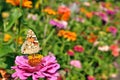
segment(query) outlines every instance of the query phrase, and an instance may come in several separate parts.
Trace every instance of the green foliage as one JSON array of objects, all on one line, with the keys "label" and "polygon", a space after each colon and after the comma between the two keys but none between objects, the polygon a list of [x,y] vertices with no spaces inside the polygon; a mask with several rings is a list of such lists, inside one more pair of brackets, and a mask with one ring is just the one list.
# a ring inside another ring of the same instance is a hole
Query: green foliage
[{"label": "green foliage", "polygon": [[[35,33],[40,44],[39,46],[43,49],[39,51],[39,54],[41,54],[44,56],[48,55],[48,52],[52,52],[56,57],[57,60],[61,67],[59,71],[63,70],[64,72],[67,68],[68,72],[67,70],[64,76],[63,74],[62,77],[65,77],[65,80],[86,80],[87,76],[93,76],[98,80],[104,80],[102,75],[107,76],[106,80],[113,74],[117,74],[118,70],[117,69],[113,64],[115,62],[120,62],[119,56],[117,57],[116,57],[112,54],[112,50],[110,50],[110,46],[113,44],[117,44],[119,48],[120,40],[120,33],[119,28],[120,30],[119,23],[115,25],[115,22],[120,22],[120,16],[119,18],[120,11],[116,12],[116,14],[114,15],[108,15],[105,11],[100,9],[99,7],[100,3],[100,1],[111,2],[116,2],[113,0],[99,0],[98,2],[94,2],[90,0],[82,0],[78,1],[78,3],[76,2],[79,8],[84,7],[87,12],[103,12],[107,14],[109,21],[105,24],[104,25],[102,21],[100,16],[99,18],[97,15],[93,14],[91,18],[86,17],[86,13],[82,13],[82,12],[78,10],[78,11],[71,13],[71,18],[67,21],[68,25],[66,29],[65,30],[77,33],[77,37],[76,41],[70,41],[63,37],[59,37],[57,34],[60,29],[57,29],[50,24],[49,25],[49,21],[53,19],[58,18],[58,14],[56,15],[50,15],[46,13],[43,11],[47,6],[52,8],[53,9],[57,12],[57,10],[60,5],[64,5],[68,6],[76,1],[74,0],[69,0],[71,1],[65,0],[50,0],[52,1],[44,0],[33,0],[33,8],[29,9],[18,6],[14,6],[6,4],[5,1],[1,0],[0,3],[0,20],[1,18],[0,25],[0,68],[4,68],[5,69],[11,74],[14,72],[11,70],[11,66],[15,65],[14,62],[16,56],[21,55],[22,55],[21,51],[21,47],[23,43],[26,39],[27,31],[28,29],[32,29]],[[81,64],[82,68],[78,68],[71,65],[69,63],[73,60],[79,60]],[[117,31],[116,35],[114,35],[110,32],[106,30],[111,26],[114,26],[117,30]],[[80,52],[74,51],[74,46],[77,46],[75,45],[80,45],[84,48],[84,52]],[[99,50],[98,48],[102,46],[106,46],[106,44],[109,48],[109,50],[105,51]],[[111,3],[110,9],[114,9],[115,6],[120,6],[120,3]],[[2,13],[7,11],[9,15],[9,17],[5,18],[1,15]],[[5,35],[5,34],[9,34],[11,37],[8,41],[4,41]],[[69,50],[73,50],[75,54],[72,56],[68,55],[67,51]],[[84,1],[88,1],[91,5],[89,7],[84,5]],[[84,19],[84,22],[77,21],[76,18],[80,18],[80,17]],[[92,35],[94,42],[90,42],[91,36]],[[35,7],[38,2],[40,7],[36,8]],[[17,40],[20,36],[22,39],[17,41]],[[99,42],[96,46],[95,43],[97,41]],[[27,80],[32,80],[31,77]],[[39,79],[42,80],[46,80],[44,79]],[[94,39],[95,37],[96,39],[95,41]],[[18,43],[21,42],[22,44]],[[29,16],[32,15],[32,17]]]}]

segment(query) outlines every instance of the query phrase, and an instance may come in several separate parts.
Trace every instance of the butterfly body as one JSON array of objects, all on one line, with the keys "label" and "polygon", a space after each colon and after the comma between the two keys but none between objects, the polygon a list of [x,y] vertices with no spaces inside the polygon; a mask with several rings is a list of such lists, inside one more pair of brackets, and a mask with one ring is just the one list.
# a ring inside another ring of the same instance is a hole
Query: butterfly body
[{"label": "butterfly body", "polygon": [[39,44],[39,43],[35,34],[32,30],[28,30],[26,41],[24,42],[21,48],[21,52],[24,54],[31,54],[38,53],[40,49]]}]

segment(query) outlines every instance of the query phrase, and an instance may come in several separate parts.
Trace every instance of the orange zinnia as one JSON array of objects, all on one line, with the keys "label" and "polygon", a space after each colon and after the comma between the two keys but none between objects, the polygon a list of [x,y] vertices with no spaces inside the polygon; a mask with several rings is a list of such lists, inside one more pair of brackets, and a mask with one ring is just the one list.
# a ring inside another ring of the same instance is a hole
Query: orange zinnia
[{"label": "orange zinnia", "polygon": [[75,32],[73,32],[67,31],[61,30],[58,32],[58,36],[62,37],[63,35],[63,37],[69,39],[67,40],[75,41],[77,36]]},{"label": "orange zinnia", "polygon": [[85,13],[87,13],[87,10],[83,7],[81,7],[80,10],[80,12]]},{"label": "orange zinnia", "polygon": [[111,3],[110,2],[106,2],[105,5],[105,6],[108,10],[111,6]]},{"label": "orange zinnia", "polygon": [[87,12],[86,15],[87,18],[92,18],[93,14],[92,12]]},{"label": "orange zinnia", "polygon": [[88,42],[93,43],[97,40],[97,36],[92,33],[91,33],[88,39]]},{"label": "orange zinnia", "polygon": [[[22,6],[28,8],[32,8],[32,1],[26,0],[22,0]],[[20,0],[6,0],[6,2],[11,4],[15,6],[19,6],[20,4]]]},{"label": "orange zinnia", "polygon": [[5,42],[9,41],[12,37],[11,35],[6,33],[5,35],[4,33],[4,40]]},{"label": "orange zinnia", "polygon": [[60,37],[64,35],[65,33],[65,31],[63,30],[59,30],[58,34],[56,34]]},{"label": "orange zinnia", "polygon": [[70,17],[70,13],[66,13],[61,16],[61,20],[63,20],[67,21],[69,18]]},{"label": "orange zinnia", "polygon": [[68,19],[69,21],[70,15],[70,9],[65,6],[60,6],[58,9],[58,11],[59,19],[67,21]]},{"label": "orange zinnia", "polygon": [[17,38],[19,39],[16,40],[17,43],[21,45],[22,43],[23,45],[23,38],[21,36]]},{"label": "orange zinnia", "polygon": [[50,15],[56,15],[56,12],[52,9],[48,7],[44,9],[45,10],[42,10]]}]

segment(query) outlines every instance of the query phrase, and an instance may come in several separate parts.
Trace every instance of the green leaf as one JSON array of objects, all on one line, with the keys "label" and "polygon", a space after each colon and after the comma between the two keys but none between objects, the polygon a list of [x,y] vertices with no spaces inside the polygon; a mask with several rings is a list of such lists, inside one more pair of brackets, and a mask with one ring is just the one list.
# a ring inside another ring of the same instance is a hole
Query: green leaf
[{"label": "green leaf", "polygon": [[5,62],[0,62],[0,68],[6,68],[7,64],[3,63]]},{"label": "green leaf", "polygon": [[9,18],[9,22],[7,26],[5,28],[5,32],[7,32],[13,25],[22,15],[22,11],[18,8],[16,8],[12,10]]},{"label": "green leaf", "polygon": [[11,48],[8,46],[0,46],[0,57],[7,55],[9,53],[13,52]]},{"label": "green leaf", "polygon": [[0,59],[0,68],[6,68],[7,64],[5,63],[3,62],[5,62],[5,58],[3,57],[1,58]]}]

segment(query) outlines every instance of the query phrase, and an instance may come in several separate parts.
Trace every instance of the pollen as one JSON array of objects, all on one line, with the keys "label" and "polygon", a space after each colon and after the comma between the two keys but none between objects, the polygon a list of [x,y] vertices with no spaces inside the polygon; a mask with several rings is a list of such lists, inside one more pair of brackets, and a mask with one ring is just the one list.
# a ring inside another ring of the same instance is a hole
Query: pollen
[{"label": "pollen", "polygon": [[28,57],[28,61],[29,65],[34,66],[32,67],[39,65],[42,60],[43,56],[39,54],[30,54]]}]

